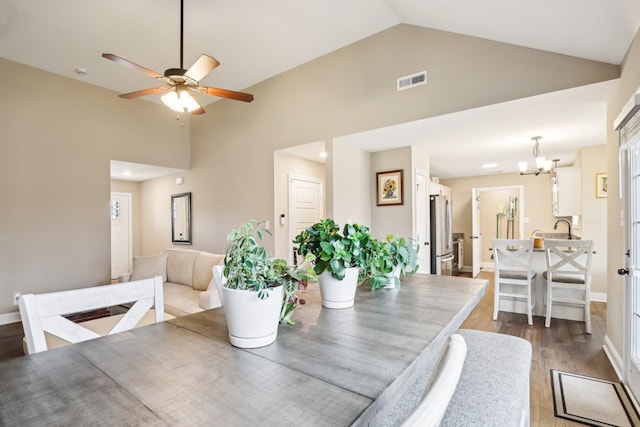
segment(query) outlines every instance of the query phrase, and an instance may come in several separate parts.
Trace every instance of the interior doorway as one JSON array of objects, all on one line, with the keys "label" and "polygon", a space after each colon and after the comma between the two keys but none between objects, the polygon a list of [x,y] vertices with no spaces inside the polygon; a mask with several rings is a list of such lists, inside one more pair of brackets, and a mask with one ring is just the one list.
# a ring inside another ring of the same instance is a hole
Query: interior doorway
[{"label": "interior doorway", "polygon": [[520,239],[524,237],[524,186],[520,185],[509,186],[472,188],[472,276],[476,277],[481,271],[493,268],[493,263],[491,253],[491,239],[496,238],[512,238]]},{"label": "interior doorway", "polygon": [[[323,213],[323,182],[319,179],[294,175],[290,173],[288,181],[289,206],[288,210],[289,214],[288,243],[289,241],[289,262],[293,264],[296,258],[293,253],[294,249],[293,239],[298,233],[322,219]],[[297,259],[298,263],[302,260]]]},{"label": "interior doorway", "polygon": [[625,309],[624,366],[626,383],[635,397],[640,396],[640,206],[640,115],[636,115],[625,126],[621,131],[620,163],[621,175],[621,192],[624,208],[624,246],[625,252],[624,267],[617,272],[625,276],[625,300],[627,305]]},{"label": "interior doorway", "polygon": [[131,271],[132,255],[132,193],[111,192],[111,278],[115,279],[119,276],[127,273]]}]

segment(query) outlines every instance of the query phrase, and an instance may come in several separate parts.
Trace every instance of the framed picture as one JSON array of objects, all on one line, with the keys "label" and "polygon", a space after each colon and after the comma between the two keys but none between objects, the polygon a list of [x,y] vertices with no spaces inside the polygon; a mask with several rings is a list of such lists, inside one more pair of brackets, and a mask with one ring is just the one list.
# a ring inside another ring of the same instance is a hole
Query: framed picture
[{"label": "framed picture", "polygon": [[393,170],[395,171],[378,172],[376,173],[377,181],[377,206],[398,205],[403,205],[403,170]]},{"label": "framed picture", "polygon": [[596,198],[606,198],[607,196],[607,188],[608,184],[607,179],[607,173],[597,173],[596,176]]}]

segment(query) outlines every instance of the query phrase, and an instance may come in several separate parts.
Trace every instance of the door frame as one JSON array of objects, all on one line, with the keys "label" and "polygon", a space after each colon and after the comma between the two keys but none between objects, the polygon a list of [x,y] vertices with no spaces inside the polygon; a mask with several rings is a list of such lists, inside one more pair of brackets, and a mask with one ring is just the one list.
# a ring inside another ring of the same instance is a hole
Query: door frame
[{"label": "door frame", "polygon": [[322,179],[289,173],[287,177],[287,183],[288,205],[287,209],[289,218],[287,230],[288,240],[288,252],[287,259],[289,263],[293,264],[293,246],[294,248],[293,240],[296,234],[293,229],[294,223],[292,213],[294,209],[294,198],[292,195],[292,181],[294,180],[311,182],[319,185],[319,197],[318,204],[320,207],[320,214],[318,220],[322,218],[325,212],[324,197],[324,182]]},{"label": "door frame", "polygon": [[[417,168],[415,169],[416,195],[416,199],[414,215],[414,235],[413,237],[419,245],[422,241],[422,246],[418,248],[419,264],[419,272],[424,273],[430,273],[430,252],[429,231],[430,219],[428,182],[428,175],[426,171]],[[424,229],[424,236],[420,237],[418,234],[418,225],[420,221],[423,221]],[[419,211],[420,206],[417,202],[419,193],[423,195],[423,206],[424,212]],[[423,177],[424,189],[420,189],[418,185],[418,176]]]},{"label": "door frame", "polygon": [[[128,251],[129,255],[128,260],[128,271],[130,272],[132,268],[133,248],[133,226],[132,203],[132,193],[126,192],[115,192],[111,191],[110,194],[110,203],[113,199],[114,195],[119,196],[125,196],[128,200],[128,213],[127,211],[128,219]],[[111,271],[113,267],[113,260],[109,260],[111,261]],[[110,224],[110,238],[112,231],[110,222]],[[110,209],[112,209],[111,202],[110,204]],[[111,220],[111,211],[109,216]],[[111,250],[110,255],[111,257]]]},{"label": "door frame", "polygon": [[[509,185],[507,186],[484,187],[472,188],[471,192],[472,202],[472,237],[472,277],[476,277],[480,273],[482,262],[481,252],[482,246],[482,231],[480,228],[480,199],[482,191],[494,191],[519,190],[519,207],[520,211],[519,220],[519,239],[524,238],[524,222],[525,196],[524,185]],[[474,232],[477,232],[477,237]]]}]

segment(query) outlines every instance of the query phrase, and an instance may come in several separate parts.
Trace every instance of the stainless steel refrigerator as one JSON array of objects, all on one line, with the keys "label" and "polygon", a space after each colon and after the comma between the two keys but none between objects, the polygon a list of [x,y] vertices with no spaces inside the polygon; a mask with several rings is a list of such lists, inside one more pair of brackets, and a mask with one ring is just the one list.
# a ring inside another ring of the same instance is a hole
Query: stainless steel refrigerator
[{"label": "stainless steel refrigerator", "polygon": [[441,275],[452,275],[453,271],[453,262],[454,256],[453,252],[452,211],[451,200],[450,195],[444,192],[443,193],[430,195],[430,208],[431,228],[430,232],[431,264],[431,273]]}]

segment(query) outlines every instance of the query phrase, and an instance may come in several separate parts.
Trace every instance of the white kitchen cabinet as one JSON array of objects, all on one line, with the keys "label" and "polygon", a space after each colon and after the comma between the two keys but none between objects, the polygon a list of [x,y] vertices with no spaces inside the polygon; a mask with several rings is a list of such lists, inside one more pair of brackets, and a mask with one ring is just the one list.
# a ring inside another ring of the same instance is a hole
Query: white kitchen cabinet
[{"label": "white kitchen cabinet", "polygon": [[569,167],[571,168],[557,168],[553,182],[553,204],[552,208],[554,216],[559,217],[573,216],[581,214],[581,175],[580,168]]}]

